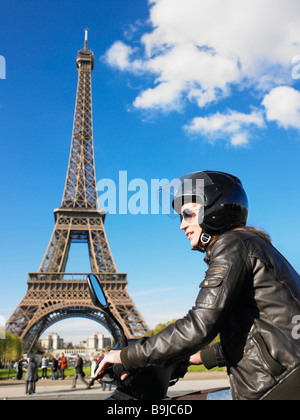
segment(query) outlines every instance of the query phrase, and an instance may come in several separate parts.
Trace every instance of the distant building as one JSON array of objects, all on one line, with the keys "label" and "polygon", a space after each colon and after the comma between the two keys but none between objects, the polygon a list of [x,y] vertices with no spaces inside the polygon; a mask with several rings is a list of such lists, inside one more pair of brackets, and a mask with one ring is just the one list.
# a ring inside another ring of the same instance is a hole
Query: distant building
[{"label": "distant building", "polygon": [[93,333],[91,337],[87,340],[86,344],[86,348],[88,349],[99,350],[105,350],[106,347],[112,346],[112,338],[108,338],[104,337],[104,335],[100,333]]},{"label": "distant building", "polygon": [[54,333],[50,333],[45,339],[38,340],[40,341],[40,346],[47,351],[49,351],[50,352],[54,350],[63,349],[64,345],[64,340],[60,338],[58,334]]},{"label": "distant building", "polygon": [[83,354],[86,356],[93,357],[98,354],[104,352],[107,347],[114,347],[114,339],[106,337],[101,333],[93,333],[87,340],[82,342],[78,345],[72,348],[69,343],[64,344],[64,340],[56,333],[49,333],[46,338],[39,340],[40,345],[45,351],[54,355],[58,355],[63,352],[66,354],[74,354],[78,353]]}]

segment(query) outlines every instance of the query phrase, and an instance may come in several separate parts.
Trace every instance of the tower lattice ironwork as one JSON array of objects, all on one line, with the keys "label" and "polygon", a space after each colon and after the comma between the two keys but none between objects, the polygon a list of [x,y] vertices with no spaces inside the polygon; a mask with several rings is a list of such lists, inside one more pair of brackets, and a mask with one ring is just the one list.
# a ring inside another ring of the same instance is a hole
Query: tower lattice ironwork
[{"label": "tower lattice ironwork", "polygon": [[84,317],[95,321],[101,324],[118,340],[120,333],[117,327],[113,325],[108,316],[93,305],[89,293],[85,273],[65,273],[71,243],[79,242],[88,244],[91,271],[99,277],[107,295],[112,311],[121,324],[128,338],[143,336],[148,329],[147,325],[132,300],[127,290],[127,276],[118,272],[109,246],[104,227],[106,213],[98,207],[94,159],[93,136],[91,76],[94,66],[94,59],[93,52],[88,49],[88,38],[86,29],[84,48],[78,52],[77,62],[78,76],[78,81],[73,130],[69,163],[61,207],[54,210],[55,222],[54,231],[38,272],[29,274],[27,293],[18,306],[6,324],[6,330],[20,337],[24,342],[25,351],[30,351],[44,331],[56,322],[73,317]]}]

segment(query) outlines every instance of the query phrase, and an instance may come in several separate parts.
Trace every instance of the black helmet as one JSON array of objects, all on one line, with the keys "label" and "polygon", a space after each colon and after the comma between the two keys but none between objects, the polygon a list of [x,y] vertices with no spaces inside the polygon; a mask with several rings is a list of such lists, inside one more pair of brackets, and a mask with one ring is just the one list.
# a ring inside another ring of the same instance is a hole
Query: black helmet
[{"label": "black helmet", "polygon": [[199,224],[205,234],[211,236],[223,233],[238,227],[246,225],[248,214],[248,202],[246,193],[240,180],[236,177],[226,173],[214,171],[206,171],[202,172],[196,172],[180,178],[179,187],[175,193],[172,205],[175,211],[180,215],[182,205],[189,202],[195,202],[203,205],[203,212],[200,216],[199,220]]}]

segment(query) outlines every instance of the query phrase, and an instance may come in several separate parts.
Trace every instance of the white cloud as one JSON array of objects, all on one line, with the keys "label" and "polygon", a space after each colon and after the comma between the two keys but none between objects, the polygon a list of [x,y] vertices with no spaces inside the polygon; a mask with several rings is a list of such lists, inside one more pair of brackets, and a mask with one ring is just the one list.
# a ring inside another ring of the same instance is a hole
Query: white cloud
[{"label": "white cloud", "polygon": [[130,57],[133,52],[132,48],[129,46],[120,41],[117,42],[113,44],[113,45],[107,53],[106,56],[107,62],[112,66],[119,68],[120,70],[124,70],[130,67]]},{"label": "white cloud", "polygon": [[145,296],[152,294],[159,294],[167,292],[176,291],[181,288],[177,287],[172,287],[170,288],[152,289],[148,290],[144,290],[137,292],[132,292],[131,295],[132,297],[136,297]]},{"label": "white cloud", "polygon": [[157,300],[151,302],[143,303],[139,304],[138,307],[143,309],[148,307],[159,306],[165,306],[167,304],[176,302],[179,299],[173,298],[175,299],[169,299],[157,301]]},{"label": "white cloud", "polygon": [[266,112],[266,118],[270,121],[274,121],[278,123],[278,125],[286,129],[293,128],[300,129],[300,92],[290,87],[286,86],[280,86],[273,89],[269,94],[265,96],[263,102]]},{"label": "white cloud", "polygon": [[123,71],[125,70],[130,71],[134,73],[138,71],[143,70],[143,62],[140,60],[135,60],[132,58],[135,52],[135,50],[121,41],[116,41],[112,46],[107,52],[105,56],[105,60],[106,60],[108,64],[119,69]]},{"label": "white cloud", "polygon": [[214,141],[219,138],[222,138],[229,141],[234,146],[239,146],[246,145],[249,140],[249,131],[253,128],[262,128],[264,124],[263,114],[259,111],[254,111],[250,114],[245,114],[233,111],[229,111],[225,114],[218,113],[205,117],[200,117],[196,118],[188,125],[184,127],[190,134],[199,134],[205,136],[212,141]]},{"label": "white cloud", "polygon": [[[109,64],[121,70],[141,75],[145,74],[153,76],[146,78],[148,85],[141,89],[133,104],[138,110],[156,110],[166,112],[182,110],[187,102],[193,102],[203,112],[203,108],[230,96],[233,87],[237,85],[240,90],[251,88],[262,96],[279,85],[292,85],[292,58],[300,52],[300,4],[299,0],[194,0],[148,0],[150,9],[149,23],[152,29],[135,42],[131,40],[133,47],[118,40],[106,53],[106,59]],[[239,114],[229,113],[223,116],[224,126],[219,130],[214,130],[214,135],[225,133],[233,145],[241,145],[247,143],[250,137],[246,127],[262,127],[261,115],[251,114]],[[208,121],[220,123],[222,119],[220,113],[214,116],[195,119],[188,124],[189,131],[213,133],[213,130],[202,128],[197,130],[197,124],[204,125]],[[239,117],[235,123],[228,121],[235,116]],[[295,125],[289,122],[285,126]],[[230,130],[236,126],[236,131]]]},{"label": "white cloud", "polygon": [[237,64],[231,60],[221,55],[216,56],[207,51],[200,50],[194,43],[178,45],[167,53],[156,56],[146,62],[146,66],[149,71],[159,75],[156,81],[156,87],[148,89],[140,94],[134,104],[138,108],[144,108],[146,109],[159,107],[165,111],[174,108],[178,108],[178,102],[182,102],[183,98],[195,99],[198,103],[203,105],[216,99],[218,92],[226,92],[228,83],[236,80],[239,76],[239,70]]},{"label": "white cloud", "polygon": [[176,311],[168,310],[167,312],[163,312],[153,311],[147,314],[144,310],[143,313],[144,314],[150,329],[154,329],[157,325],[161,323],[165,323],[169,322],[173,320],[181,319],[185,316],[186,316],[187,312],[183,311]]},{"label": "white cloud", "polygon": [[[150,19],[153,30],[142,37],[140,41],[140,60],[131,59],[134,49],[119,40],[107,51],[107,61],[123,70],[142,69],[157,75],[156,86],[152,88],[153,95],[150,97],[149,89],[142,93],[136,101],[135,105],[141,108],[157,107],[161,100],[162,108],[176,100],[186,91],[188,98],[193,98],[195,90],[201,105],[214,99],[218,91],[226,95],[228,87],[231,83],[238,83],[247,78],[260,87],[273,85],[284,78],[290,78],[290,71],[284,75],[284,71],[290,66],[292,57],[299,52],[300,30],[300,4],[298,0],[259,0],[151,0]],[[169,87],[171,94],[161,93]]]}]

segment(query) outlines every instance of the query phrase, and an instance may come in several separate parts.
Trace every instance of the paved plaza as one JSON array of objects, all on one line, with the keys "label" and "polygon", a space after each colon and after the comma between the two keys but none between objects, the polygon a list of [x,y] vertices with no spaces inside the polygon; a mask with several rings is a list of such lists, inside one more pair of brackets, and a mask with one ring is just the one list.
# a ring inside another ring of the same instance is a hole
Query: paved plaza
[{"label": "paved plaza", "polygon": [[[78,379],[76,389],[71,389],[72,383],[72,378],[67,378],[63,381],[60,379],[56,381],[49,380],[39,380],[36,387],[36,393],[32,395],[25,395],[25,380],[17,381],[12,379],[0,381],[0,400],[21,400],[23,399],[30,400],[105,400],[113,391],[103,391],[101,387],[96,383],[91,389],[86,389],[84,385]],[[205,389],[209,389],[229,386],[228,380],[225,373],[219,372],[214,373],[188,373],[185,378],[181,380],[174,386],[169,389],[168,396],[173,397],[190,393]]]}]

